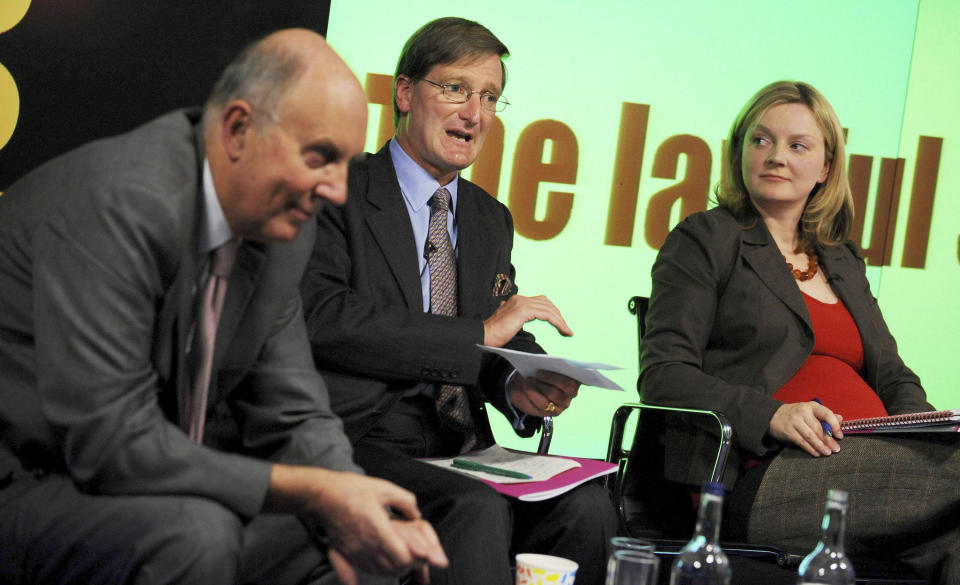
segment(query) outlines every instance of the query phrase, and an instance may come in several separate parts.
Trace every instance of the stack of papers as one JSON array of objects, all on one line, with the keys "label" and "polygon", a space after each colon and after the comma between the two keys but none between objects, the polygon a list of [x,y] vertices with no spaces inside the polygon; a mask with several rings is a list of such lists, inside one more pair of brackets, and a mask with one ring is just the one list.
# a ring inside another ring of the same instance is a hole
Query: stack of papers
[{"label": "stack of papers", "polygon": [[[489,485],[502,494],[526,501],[539,501],[560,495],[587,481],[616,471],[619,465],[593,459],[535,454],[505,449],[496,444],[486,449],[446,459],[423,459],[424,462],[471,476]],[[622,368],[597,362],[584,362],[543,354],[535,354],[482,345],[477,345],[481,350],[498,355],[509,361],[523,377],[534,377],[540,371],[559,373],[586,385],[622,391],[624,389],[602,374],[599,370],[617,370]],[[484,466],[495,473],[484,472]]]},{"label": "stack of papers", "polygon": [[[538,501],[548,499],[566,492],[581,484],[597,477],[616,472],[618,465],[592,459],[562,456],[540,455],[506,449],[496,444],[486,449],[452,458],[442,459],[425,459],[424,462],[446,468],[459,473],[469,475],[489,485],[499,493],[525,501]],[[455,468],[453,464],[454,459],[470,461],[497,468],[529,475],[532,479],[519,479],[475,471]]]},{"label": "stack of papers", "polygon": [[[426,462],[443,467],[478,478],[501,484],[522,483],[537,481],[545,481],[567,470],[581,467],[580,463],[574,460],[561,457],[544,456],[509,450],[498,445],[494,445],[486,449],[459,456],[454,458],[425,460]],[[454,459],[467,461],[504,470],[516,472],[531,476],[523,479],[454,467]]]}]

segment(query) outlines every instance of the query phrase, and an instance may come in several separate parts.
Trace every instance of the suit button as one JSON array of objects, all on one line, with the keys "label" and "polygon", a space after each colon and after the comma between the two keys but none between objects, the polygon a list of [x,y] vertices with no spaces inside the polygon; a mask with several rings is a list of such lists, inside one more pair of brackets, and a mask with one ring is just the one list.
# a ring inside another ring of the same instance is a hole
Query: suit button
[{"label": "suit button", "polygon": [[426,367],[423,367],[420,372],[422,376],[429,376],[431,373],[431,369]]}]

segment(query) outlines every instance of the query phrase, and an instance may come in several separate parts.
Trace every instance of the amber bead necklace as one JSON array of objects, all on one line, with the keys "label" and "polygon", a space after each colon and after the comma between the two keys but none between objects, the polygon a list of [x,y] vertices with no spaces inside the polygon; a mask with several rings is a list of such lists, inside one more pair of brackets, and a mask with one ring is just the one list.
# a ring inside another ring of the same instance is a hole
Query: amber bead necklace
[{"label": "amber bead necklace", "polygon": [[807,253],[808,263],[807,269],[802,271],[793,267],[793,266],[788,260],[786,263],[795,279],[802,282],[812,279],[816,274],[818,270],[818,257],[816,253],[811,254]]}]

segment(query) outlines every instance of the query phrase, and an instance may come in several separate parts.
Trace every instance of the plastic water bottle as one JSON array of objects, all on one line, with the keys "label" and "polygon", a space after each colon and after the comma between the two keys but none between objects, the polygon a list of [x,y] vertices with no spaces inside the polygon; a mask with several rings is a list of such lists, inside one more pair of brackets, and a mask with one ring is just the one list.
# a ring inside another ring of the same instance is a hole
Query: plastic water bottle
[{"label": "plastic water bottle", "polygon": [[822,523],[822,538],[813,550],[804,558],[799,567],[798,585],[817,584],[842,585],[854,585],[855,581],[854,569],[844,551],[844,525],[848,496],[847,492],[840,490],[828,490],[826,508]]},{"label": "plastic water bottle", "polygon": [[692,538],[682,550],[674,562],[670,577],[670,585],[728,585],[731,581],[731,569],[727,558],[718,543],[723,501],[723,487],[720,483],[708,482],[704,484],[701,496],[697,524]]}]

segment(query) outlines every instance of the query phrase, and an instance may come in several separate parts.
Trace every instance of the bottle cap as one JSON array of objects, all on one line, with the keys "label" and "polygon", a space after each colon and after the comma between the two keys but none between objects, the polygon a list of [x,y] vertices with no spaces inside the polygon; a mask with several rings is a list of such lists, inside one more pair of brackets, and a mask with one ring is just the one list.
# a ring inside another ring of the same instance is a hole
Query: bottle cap
[{"label": "bottle cap", "polygon": [[724,489],[723,484],[716,482],[711,482],[709,481],[704,483],[702,493],[706,494],[710,494],[716,496],[724,496]]},{"label": "bottle cap", "polygon": [[829,501],[842,504],[846,504],[848,501],[848,492],[843,490],[835,489],[829,489],[827,495],[828,502]]}]

